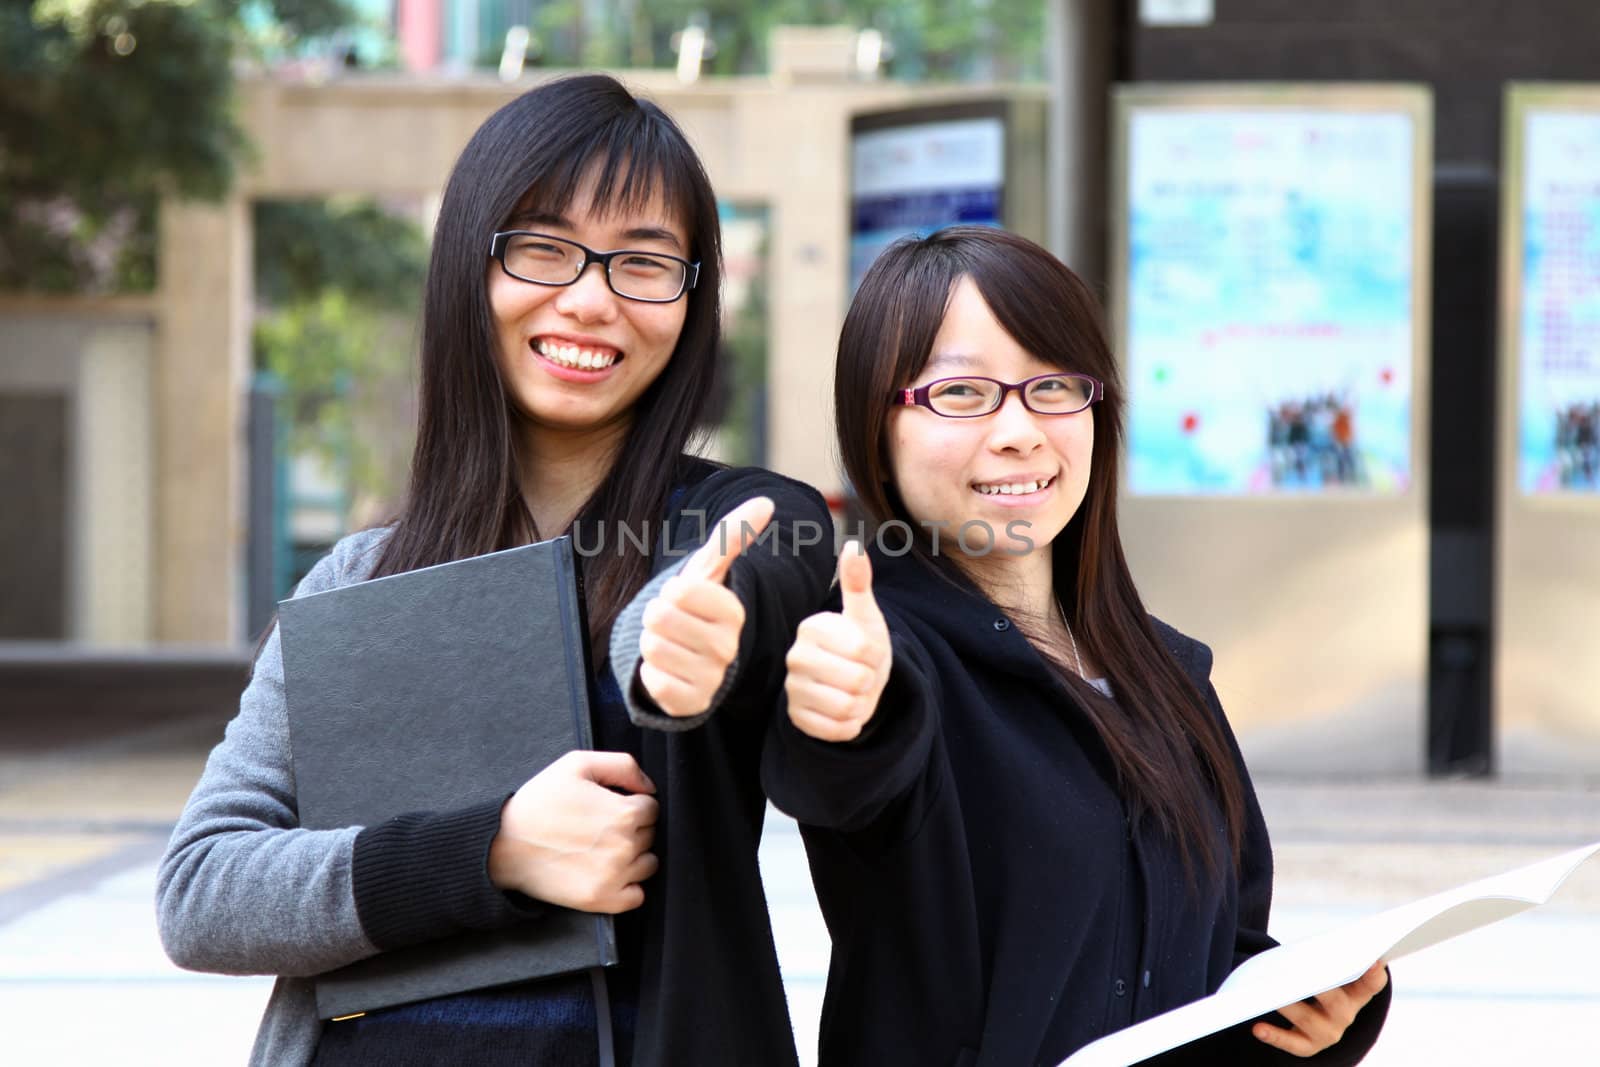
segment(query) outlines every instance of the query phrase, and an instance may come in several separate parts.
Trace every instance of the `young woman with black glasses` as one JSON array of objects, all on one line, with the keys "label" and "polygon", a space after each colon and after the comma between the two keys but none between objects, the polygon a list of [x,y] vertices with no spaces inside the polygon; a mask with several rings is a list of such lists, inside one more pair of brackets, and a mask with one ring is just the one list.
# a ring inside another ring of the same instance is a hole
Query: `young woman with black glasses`
[{"label": "young woman with black glasses", "polygon": [[[701,164],[679,129],[661,110],[604,76],[551,81],[504,106],[477,130],[456,164],[440,205],[424,301],[419,422],[408,498],[393,524],[347,537],[301,583],[297,596],[571,533],[582,559],[593,663],[589,694],[597,751],[572,753],[540,772],[507,800],[406,814],[381,825],[315,832],[298,828],[277,633],[265,640],[239,710],[191,797],[160,868],[158,909],[164,945],[178,963],[201,970],[279,975],[251,1060],[261,1064],[580,1064],[597,1062],[608,1031],[616,1064],[786,1064],[796,1059],[756,860],[765,804],[758,778],[759,749],[782,683],[781,658],[798,622],[822,602],[831,569],[825,504],[813,489],[758,469],[723,469],[689,454],[712,382],[719,332],[720,238],[716,202]],[[450,996],[333,1022],[315,1016],[312,975],[452,933],[536,923],[543,904],[615,914],[621,960],[598,990],[584,974]],[[743,533],[766,533],[761,551],[740,554]]]}]

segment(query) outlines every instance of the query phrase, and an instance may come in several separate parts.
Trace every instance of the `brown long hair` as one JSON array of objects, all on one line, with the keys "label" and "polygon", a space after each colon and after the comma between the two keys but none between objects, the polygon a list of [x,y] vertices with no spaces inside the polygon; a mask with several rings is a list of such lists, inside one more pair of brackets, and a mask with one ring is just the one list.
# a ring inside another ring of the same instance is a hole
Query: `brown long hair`
[{"label": "brown long hair", "polygon": [[1086,497],[1052,547],[1056,596],[1074,620],[1077,640],[1104,669],[1118,699],[1105,700],[1058,664],[1057,673],[1075,695],[1111,757],[1124,796],[1136,813],[1148,813],[1176,843],[1191,877],[1199,866],[1214,878],[1221,867],[1207,804],[1195,802],[1210,793],[1224,815],[1233,862],[1238,862],[1244,814],[1243,786],[1226,738],[1202,693],[1159,639],[1130,575],[1117,530],[1117,495],[1124,399],[1120,376],[1102,328],[1098,303],[1086,284],[1044,248],[1015,235],[988,227],[962,226],[896,242],[881,255],[863,279],[842,329],[836,365],[835,398],[839,446],[846,472],[866,515],[879,524],[896,518],[911,525],[920,554],[943,574],[976,589],[950,558],[930,552],[924,528],[911,520],[892,482],[887,430],[891,394],[909,385],[925,367],[954,288],[962,277],[971,278],[998,322],[1024,350],[1063,370],[1093,375],[1105,384],[1105,398],[1093,407],[1094,441]]},{"label": "brown long hair", "polygon": [[[676,347],[661,374],[636,401],[629,431],[609,472],[580,510],[579,520],[639,531],[654,529],[682,472],[677,461],[696,434],[712,383],[720,330],[720,230],[714,193],[700,161],[679,127],[654,103],[635,97],[608,75],[584,75],[549,81],[506,104],[485,121],[462,151],[444,192],[436,224],[422,314],[419,424],[406,502],[372,576],[376,577],[490,552],[561,531],[537,531],[521,494],[513,435],[513,410],[494,355],[495,337],[486,284],[490,238],[519,208],[561,214],[587,174],[597,174],[595,201],[601,208],[632,210],[659,194],[686,227],[700,270]],[[610,627],[626,602],[649,579],[650,557],[642,551],[603,551],[584,561],[589,634],[597,663],[603,660]]]}]

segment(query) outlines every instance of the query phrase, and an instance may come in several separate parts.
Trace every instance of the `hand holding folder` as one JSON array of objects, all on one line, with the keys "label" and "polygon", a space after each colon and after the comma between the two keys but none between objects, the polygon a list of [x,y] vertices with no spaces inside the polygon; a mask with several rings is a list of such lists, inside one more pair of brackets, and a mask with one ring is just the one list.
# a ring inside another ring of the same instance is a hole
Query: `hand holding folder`
[{"label": "hand holding folder", "polygon": [[[307,829],[375,826],[403,813],[454,811],[510,798],[570,752],[592,748],[585,632],[570,538],[559,539],[394,575],[282,602],[280,616],[291,749],[300,822]],[[618,963],[615,933],[610,916],[551,904],[535,917],[503,929],[443,932],[438,939],[378,955],[316,978],[317,1013],[327,1019],[495,985]],[[654,802],[645,796],[634,801],[630,834],[640,839]],[[556,792],[557,773],[535,790]],[[577,765],[599,754],[570,756]]]},{"label": "hand holding folder", "polygon": [[1059,1067],[1125,1067],[1294,1002],[1357,980],[1376,958],[1386,963],[1545,903],[1573,871],[1600,851],[1600,841],[1543,860],[1451,889],[1308,938],[1265,951],[1241,964],[1214,994],[1099,1039],[1075,1052]]},{"label": "hand holding folder", "polygon": [[562,756],[518,789],[502,811],[501,831],[489,850],[489,875],[497,886],[522,892],[529,897],[585,912],[615,914],[641,906],[645,897],[641,884],[659,867],[657,857],[650,851],[658,810],[654,785],[628,753],[575,751]]}]

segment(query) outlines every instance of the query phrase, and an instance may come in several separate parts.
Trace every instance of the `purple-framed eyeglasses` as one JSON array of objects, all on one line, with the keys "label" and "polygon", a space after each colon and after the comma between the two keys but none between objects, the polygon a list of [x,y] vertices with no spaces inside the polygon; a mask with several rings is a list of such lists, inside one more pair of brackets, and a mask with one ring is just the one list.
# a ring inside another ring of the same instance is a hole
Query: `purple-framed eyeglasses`
[{"label": "purple-framed eyeglasses", "polygon": [[944,417],[957,418],[981,417],[999,409],[1008,393],[1016,390],[1027,410],[1040,415],[1066,415],[1080,412],[1104,398],[1104,385],[1100,380],[1087,375],[1071,373],[1054,373],[1031,377],[1015,384],[979,376],[950,377],[936,380],[920,387],[897,390],[893,398],[894,404],[923,406]]}]

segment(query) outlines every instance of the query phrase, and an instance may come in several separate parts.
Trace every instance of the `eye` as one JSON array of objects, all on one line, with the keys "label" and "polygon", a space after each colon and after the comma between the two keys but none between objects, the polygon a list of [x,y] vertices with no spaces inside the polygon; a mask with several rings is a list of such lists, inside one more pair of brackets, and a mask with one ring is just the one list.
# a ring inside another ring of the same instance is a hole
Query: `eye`
[{"label": "eye", "polygon": [[639,254],[631,254],[613,261],[615,267],[637,275],[665,271],[674,265],[669,261],[654,256]]},{"label": "eye", "polygon": [[554,261],[566,258],[568,250],[565,246],[551,241],[525,237],[512,239],[508,250],[515,255],[526,259],[547,260]]}]

